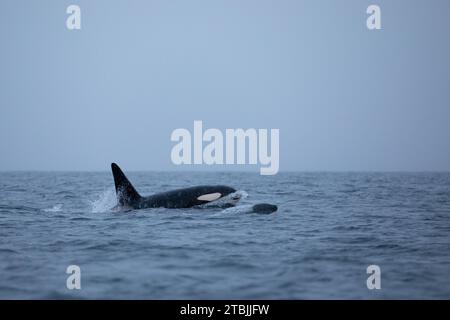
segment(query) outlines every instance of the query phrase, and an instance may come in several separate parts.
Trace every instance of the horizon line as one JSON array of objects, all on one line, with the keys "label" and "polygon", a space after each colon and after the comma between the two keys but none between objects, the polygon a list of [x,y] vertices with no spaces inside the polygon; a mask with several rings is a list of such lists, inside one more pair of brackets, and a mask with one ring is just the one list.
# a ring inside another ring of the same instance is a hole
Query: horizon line
[{"label": "horizon line", "polygon": [[[282,173],[450,173],[450,170],[433,170],[429,169],[415,170],[406,170],[402,169],[388,170],[356,170],[352,169],[340,170],[328,170],[312,169],[314,170],[305,169],[303,170],[279,170],[277,174]],[[137,169],[131,169],[125,171],[132,172],[177,173],[183,172],[184,173],[257,173],[259,176],[259,170],[180,170],[182,169],[174,170],[169,170],[165,169],[159,170]],[[109,172],[112,170],[94,170],[86,169],[88,170],[78,169],[57,169],[53,170],[49,169],[10,169],[4,170],[0,169],[0,173],[18,172],[22,173],[31,172],[43,172],[47,173],[58,172],[80,172],[78,173],[87,172],[98,173]]]}]

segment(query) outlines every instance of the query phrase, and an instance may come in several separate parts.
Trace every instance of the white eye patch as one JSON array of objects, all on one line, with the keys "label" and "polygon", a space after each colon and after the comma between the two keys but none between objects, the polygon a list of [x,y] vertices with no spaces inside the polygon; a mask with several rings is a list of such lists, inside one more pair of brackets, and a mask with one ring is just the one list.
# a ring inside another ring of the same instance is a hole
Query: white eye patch
[{"label": "white eye patch", "polygon": [[211,194],[206,194],[198,197],[197,200],[204,201],[213,201],[219,199],[221,197],[221,193],[209,193]]}]

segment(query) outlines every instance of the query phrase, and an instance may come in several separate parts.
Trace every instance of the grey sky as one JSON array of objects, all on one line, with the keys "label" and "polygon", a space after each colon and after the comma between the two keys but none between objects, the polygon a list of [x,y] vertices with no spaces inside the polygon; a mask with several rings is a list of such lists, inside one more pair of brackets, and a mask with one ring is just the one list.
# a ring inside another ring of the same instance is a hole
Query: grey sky
[{"label": "grey sky", "polygon": [[[204,128],[280,128],[280,170],[450,170],[450,0],[420,1],[335,1],[194,0],[166,1],[31,1],[1,0],[0,5],[0,170],[108,170],[109,162],[116,161],[128,170],[176,170],[170,159],[170,133],[177,128],[192,128],[194,120],[203,120]],[[379,4],[382,12],[382,31],[369,31],[366,27],[366,9],[369,4]],[[82,12],[82,31],[66,30],[66,6],[78,3]]]}]

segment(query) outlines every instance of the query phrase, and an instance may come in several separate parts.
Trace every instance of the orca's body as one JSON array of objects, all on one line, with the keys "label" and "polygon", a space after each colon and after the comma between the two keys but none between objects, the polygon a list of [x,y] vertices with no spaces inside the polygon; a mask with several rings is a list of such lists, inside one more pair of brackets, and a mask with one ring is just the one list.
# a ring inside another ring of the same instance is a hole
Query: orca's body
[{"label": "orca's body", "polygon": [[160,193],[145,197],[140,196],[133,186],[116,163],[112,163],[111,166],[115,184],[116,193],[119,205],[125,207],[130,207],[134,209],[163,207],[168,208],[188,208],[216,201],[236,191],[236,190],[230,187],[221,185],[209,186],[197,186]]},{"label": "orca's body", "polygon": [[[162,207],[167,208],[188,208],[196,206],[216,204],[222,207],[228,207],[233,206],[239,201],[241,196],[237,194],[235,189],[224,185],[213,185],[197,186],[169,191],[156,194],[146,197],[141,197],[116,163],[112,163],[111,167],[114,179],[117,198],[119,207],[135,209]],[[254,205],[254,212],[263,213],[269,213],[277,210],[277,206],[265,204]]]}]

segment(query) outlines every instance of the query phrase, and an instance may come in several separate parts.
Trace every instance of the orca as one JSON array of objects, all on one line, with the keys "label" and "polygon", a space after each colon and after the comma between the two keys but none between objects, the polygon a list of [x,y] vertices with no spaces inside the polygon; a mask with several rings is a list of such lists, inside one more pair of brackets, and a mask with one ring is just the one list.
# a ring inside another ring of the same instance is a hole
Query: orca
[{"label": "orca", "polygon": [[[234,188],[223,185],[204,185],[185,188],[159,193],[144,197],[140,195],[116,163],[112,163],[111,167],[114,180],[117,199],[119,208],[132,209],[157,208],[159,207],[170,208],[186,208],[206,206],[233,207],[240,200],[241,196]],[[277,210],[277,206],[268,204],[257,204],[252,207],[253,212],[267,214]]]},{"label": "orca", "polygon": [[[117,164],[112,163],[111,167],[114,179],[117,200],[120,207],[136,209],[164,207],[167,208],[188,208],[202,205],[222,199],[237,191],[233,188],[222,185],[207,185],[191,187],[164,192],[144,197],[139,194]],[[239,200],[241,196],[231,197],[229,203],[221,203],[225,206],[231,206]]]}]

